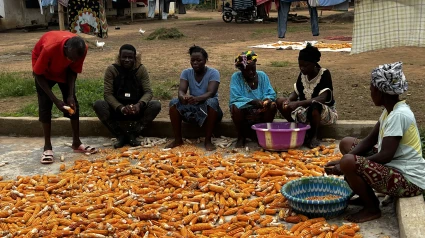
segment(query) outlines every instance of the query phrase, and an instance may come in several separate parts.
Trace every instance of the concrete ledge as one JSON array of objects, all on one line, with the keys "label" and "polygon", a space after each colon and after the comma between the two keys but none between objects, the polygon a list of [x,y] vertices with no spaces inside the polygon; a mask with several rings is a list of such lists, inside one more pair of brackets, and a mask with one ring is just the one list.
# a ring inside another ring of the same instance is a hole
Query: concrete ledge
[{"label": "concrete ledge", "polygon": [[397,199],[396,204],[396,210],[399,226],[400,238],[404,238],[425,237],[425,204],[424,199],[422,195],[419,196],[406,198],[401,198]]},{"label": "concrete ledge", "polygon": [[[320,136],[324,138],[329,138],[342,139],[343,137],[350,136],[362,138],[368,135],[376,123],[376,121],[367,121],[341,120],[334,125],[322,127],[319,132]],[[36,117],[0,117],[0,135],[13,136],[20,136],[39,137],[43,135],[41,124]],[[92,117],[84,117],[80,119],[80,135],[84,137],[91,136],[110,136],[110,134],[100,121],[96,118]],[[142,133],[146,136],[165,137],[173,137],[172,127],[169,119],[157,119]],[[71,136],[71,127],[68,118],[61,118],[52,120],[52,136]],[[232,122],[230,119],[224,119],[215,129],[214,136],[221,136],[236,137],[236,131]],[[182,130],[184,138],[196,138],[204,136],[204,130],[194,125],[183,123]],[[275,120],[279,122],[284,120]]]}]

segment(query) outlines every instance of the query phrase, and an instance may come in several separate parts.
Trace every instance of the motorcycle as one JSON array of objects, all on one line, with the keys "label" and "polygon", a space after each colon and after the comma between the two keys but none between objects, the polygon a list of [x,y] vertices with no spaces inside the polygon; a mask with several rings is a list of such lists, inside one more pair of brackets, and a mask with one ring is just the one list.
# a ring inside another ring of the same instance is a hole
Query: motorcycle
[{"label": "motorcycle", "polygon": [[254,21],[257,16],[256,6],[252,6],[244,9],[233,9],[227,1],[225,4],[223,0],[222,9],[222,18],[224,22],[228,23],[232,22],[233,19],[235,19],[235,22],[238,23],[243,21],[254,22]]}]

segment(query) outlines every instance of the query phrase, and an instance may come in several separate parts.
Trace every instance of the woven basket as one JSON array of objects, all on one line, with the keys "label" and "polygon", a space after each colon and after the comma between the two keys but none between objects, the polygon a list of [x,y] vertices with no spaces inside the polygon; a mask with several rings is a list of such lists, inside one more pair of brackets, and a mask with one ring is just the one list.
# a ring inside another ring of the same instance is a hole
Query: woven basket
[{"label": "woven basket", "polygon": [[[308,216],[309,218],[320,217],[331,218],[342,214],[348,205],[348,201],[352,195],[352,191],[349,186],[344,180],[332,177],[305,177],[296,180],[290,181],[282,187],[281,192],[288,200],[290,205],[294,212]],[[340,198],[331,200],[307,200],[304,198],[315,196],[324,196],[327,195],[335,195],[340,196]]]}]

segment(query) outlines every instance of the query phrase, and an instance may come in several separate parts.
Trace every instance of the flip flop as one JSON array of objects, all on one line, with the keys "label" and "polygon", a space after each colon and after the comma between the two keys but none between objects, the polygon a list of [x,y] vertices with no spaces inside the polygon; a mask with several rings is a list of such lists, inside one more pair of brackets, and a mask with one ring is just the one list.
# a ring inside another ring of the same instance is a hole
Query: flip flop
[{"label": "flip flop", "polygon": [[83,145],[85,144],[81,144],[77,149],[74,149],[74,152],[77,153],[87,153],[94,154],[98,152],[94,147]]},{"label": "flip flop", "polygon": [[53,151],[51,150],[47,150],[43,152],[40,162],[43,164],[52,164],[54,161]]}]

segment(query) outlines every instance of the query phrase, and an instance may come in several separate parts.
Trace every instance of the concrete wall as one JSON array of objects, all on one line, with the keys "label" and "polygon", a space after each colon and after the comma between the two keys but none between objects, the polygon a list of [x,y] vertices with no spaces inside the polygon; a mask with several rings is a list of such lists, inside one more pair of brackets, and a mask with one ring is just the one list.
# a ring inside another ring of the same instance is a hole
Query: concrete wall
[{"label": "concrete wall", "polygon": [[31,21],[37,21],[38,24],[46,24],[52,18],[52,14],[48,12],[44,11],[44,15],[41,16],[40,9],[32,8],[26,8],[25,4],[25,0],[0,0],[0,14],[3,8],[4,13],[0,15],[4,16],[0,21],[0,30],[13,29],[20,26],[27,26],[31,25]]}]

